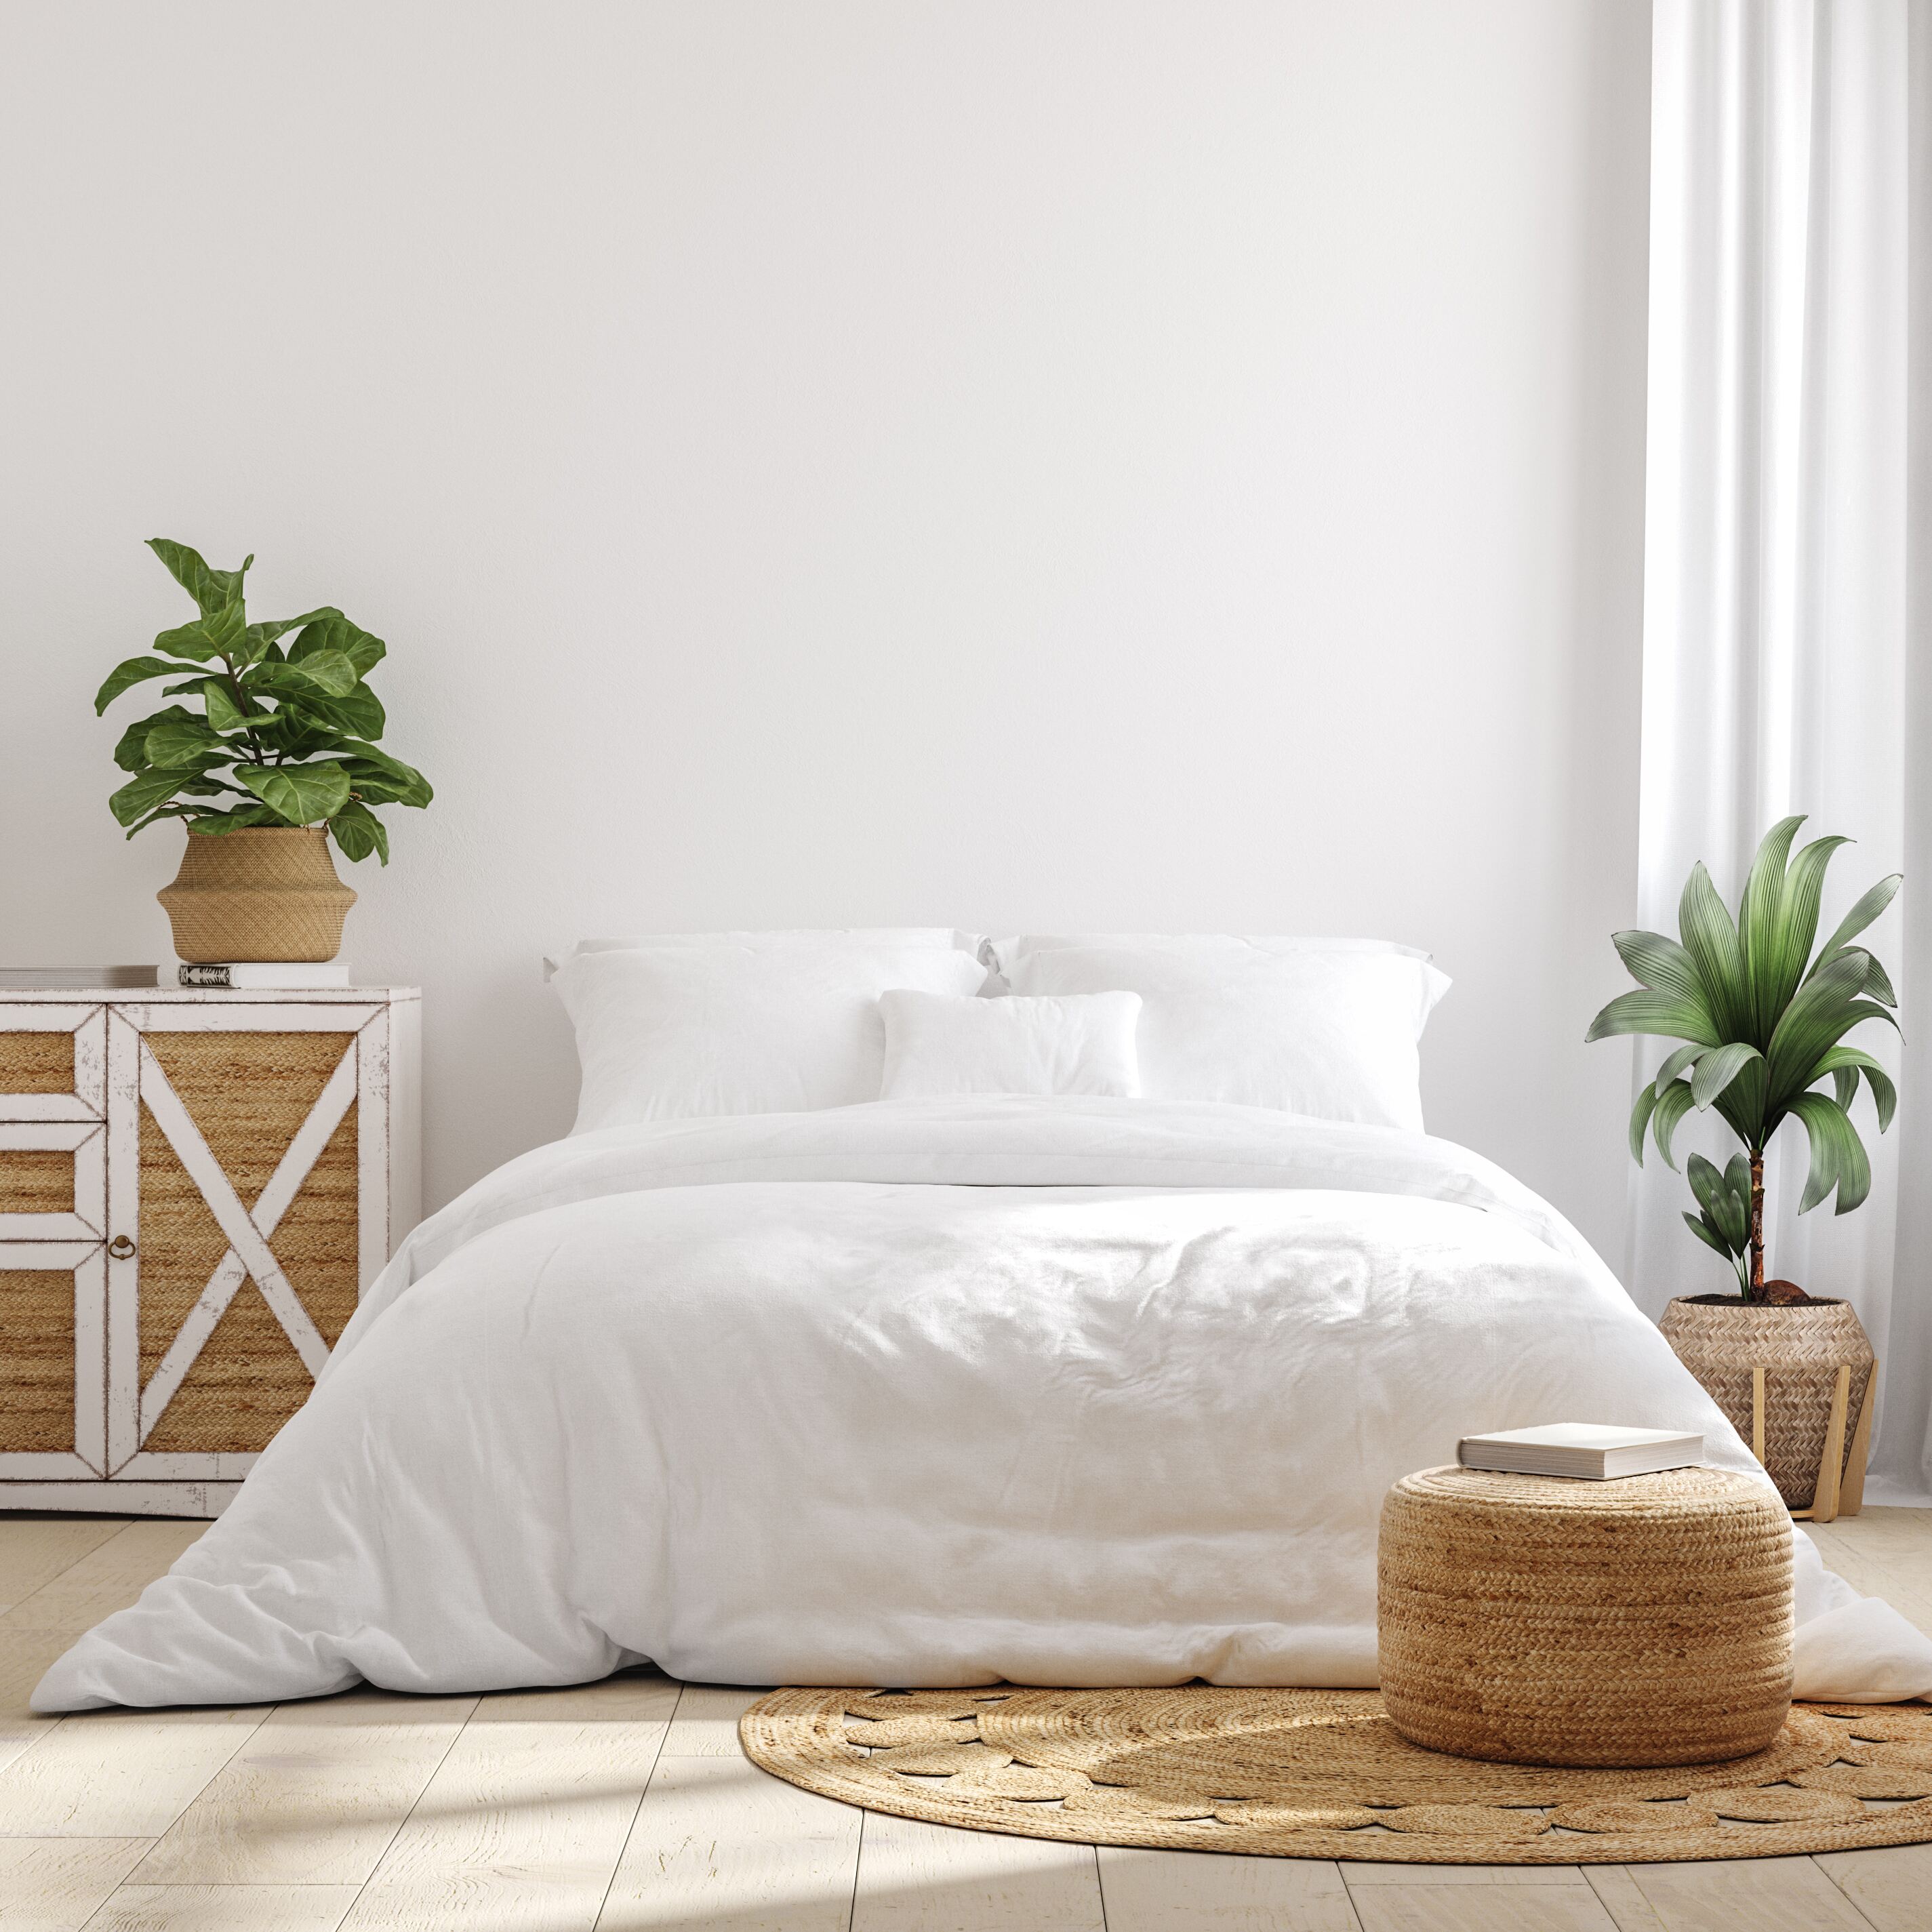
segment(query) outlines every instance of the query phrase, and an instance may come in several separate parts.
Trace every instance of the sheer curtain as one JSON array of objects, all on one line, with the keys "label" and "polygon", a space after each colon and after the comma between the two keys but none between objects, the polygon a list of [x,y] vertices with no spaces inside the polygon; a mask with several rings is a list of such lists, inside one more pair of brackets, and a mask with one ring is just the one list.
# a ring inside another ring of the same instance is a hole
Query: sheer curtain
[{"label": "sheer curtain", "polygon": [[[1800,838],[1834,831],[1858,840],[1836,857],[1821,931],[1828,931],[1857,891],[1892,870],[1907,873],[1906,892],[1867,937],[1895,979],[1907,1035],[1932,1041],[1931,819],[1919,766],[1932,762],[1925,699],[1928,530],[1928,170],[1932,0],[1654,0],[1649,363],[1640,923],[1672,932],[1682,880],[1701,857],[1732,902],[1760,833],[1788,812],[1812,814]],[[1882,1138],[1863,1094],[1853,1114],[1874,1159],[1872,1197],[1852,1215],[1796,1212],[1808,1156],[1802,1126],[1782,1129],[1770,1161],[1769,1270],[1855,1304],[1882,1359],[1871,1496],[1875,1501],[1926,1501],[1932,1348],[1932,1054],[1868,1024],[1856,1041],[1900,1069],[1900,1116]],[[1653,1314],[1676,1293],[1724,1291],[1726,1270],[1682,1227],[1688,1188],[1652,1153],[1633,1183],[1628,1280]],[[1714,1117],[1691,1117],[1678,1142],[1722,1157],[1726,1142]]]}]

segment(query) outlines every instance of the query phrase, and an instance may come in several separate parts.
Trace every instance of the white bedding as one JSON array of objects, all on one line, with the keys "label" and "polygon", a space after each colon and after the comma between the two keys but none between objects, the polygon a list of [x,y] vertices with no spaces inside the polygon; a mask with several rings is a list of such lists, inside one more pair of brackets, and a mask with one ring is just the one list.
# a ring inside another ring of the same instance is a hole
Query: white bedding
[{"label": "white bedding", "polygon": [[[359,1310],[310,1401],[277,1437],[226,1515],[141,1600],[80,1639],[34,1694],[38,1709],[288,1699],[370,1682],[418,1692],[583,1682],[646,1658],[686,1678],[741,1682],[1372,1684],[1376,1512],[1392,1479],[1452,1457],[1460,1433],[1574,1418],[1702,1430],[1718,1465],[1754,1467],[1737,1436],[1592,1252],[1553,1210],[1490,1163],[1439,1139],[1230,1106],[1083,1097],[874,1102],[820,1112],[664,1123],[584,1135],[515,1160],[417,1230]],[[1932,1690],[1932,1646],[1884,1606],[1825,1576],[1801,1537],[1799,1688],[1804,1694],[1887,1698]]]}]

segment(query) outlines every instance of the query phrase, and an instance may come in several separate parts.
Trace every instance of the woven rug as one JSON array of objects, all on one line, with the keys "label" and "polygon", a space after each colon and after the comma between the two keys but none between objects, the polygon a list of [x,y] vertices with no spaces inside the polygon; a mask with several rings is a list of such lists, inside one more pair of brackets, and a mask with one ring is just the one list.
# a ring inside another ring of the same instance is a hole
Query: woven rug
[{"label": "woven rug", "polygon": [[796,1786],[859,1806],[945,1825],[1076,1842],[1310,1858],[1440,1863],[1553,1864],[1772,1856],[1932,1840],[1932,1707],[1798,1705],[1770,1749],[1724,1763],[1655,1770],[1552,1768],[1460,1759],[1411,1746],[1392,1728],[1374,1692],[1226,1689],[1066,1690],[997,1688],[958,1692],[779,1689],[758,1701],[741,1719],[740,1740],[753,1762]]}]

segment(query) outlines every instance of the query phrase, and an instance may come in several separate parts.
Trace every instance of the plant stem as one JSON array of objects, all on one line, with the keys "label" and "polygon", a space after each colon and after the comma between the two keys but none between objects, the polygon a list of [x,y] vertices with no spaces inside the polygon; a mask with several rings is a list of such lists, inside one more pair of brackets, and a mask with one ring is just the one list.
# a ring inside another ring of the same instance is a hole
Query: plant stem
[{"label": "plant stem", "polygon": [[1764,1207],[1763,1154],[1761,1148],[1754,1146],[1750,1150],[1750,1271],[1745,1299],[1757,1303],[1764,1300],[1764,1263],[1763,1214]]}]

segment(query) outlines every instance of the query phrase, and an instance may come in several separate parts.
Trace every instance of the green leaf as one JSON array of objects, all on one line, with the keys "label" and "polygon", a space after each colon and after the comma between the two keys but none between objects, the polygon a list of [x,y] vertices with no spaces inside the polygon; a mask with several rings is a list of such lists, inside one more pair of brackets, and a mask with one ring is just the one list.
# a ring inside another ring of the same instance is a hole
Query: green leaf
[{"label": "green leaf", "polygon": [[124,732],[113,752],[116,764],[130,773],[140,772],[149,764],[145,749],[147,733],[160,724],[193,721],[194,715],[181,705],[172,706],[130,724]]},{"label": "green leaf", "polygon": [[1693,1067],[1705,1053],[1713,1049],[1699,1045],[1694,1044],[1677,1048],[1667,1056],[1660,1069],[1654,1084],[1660,1094],[1673,1081]]},{"label": "green leaf", "polygon": [[1749,1213],[1748,1188],[1742,1198],[1726,1186],[1718,1198],[1711,1210],[1711,1217],[1735,1255],[1748,1252],[1749,1245]]},{"label": "green leaf", "polygon": [[1692,1192],[1701,1207],[1708,1212],[1724,1184],[1724,1175],[1715,1165],[1700,1154],[1693,1154],[1686,1163],[1686,1176]]},{"label": "green leaf", "polygon": [[346,736],[364,740],[380,736],[386,728],[386,717],[380,700],[366,684],[359,683],[346,696],[339,699],[310,697],[298,700],[301,709]]},{"label": "green leaf", "polygon": [[337,652],[348,658],[358,675],[364,677],[387,652],[383,640],[367,632],[332,607],[310,614],[310,620],[289,649],[290,662],[301,663],[313,653],[324,651]]},{"label": "green leaf", "polygon": [[1862,1071],[1872,1092],[1881,1132],[1887,1131],[1896,1112],[1897,1090],[1887,1071],[1871,1054],[1862,1050],[1840,1046],[1834,1048],[1820,1060],[1816,1072],[1819,1076],[1828,1072],[1833,1076],[1839,1103],[1847,1112],[1857,1088],[1859,1073]]},{"label": "green leaf", "polygon": [[304,765],[273,767],[244,765],[237,767],[236,777],[289,824],[305,826],[332,818],[350,800],[350,776],[338,763],[324,762]]},{"label": "green leaf", "polygon": [[1814,974],[1804,982],[1786,1009],[1772,1036],[1768,1052],[1769,1100],[1773,1106],[1783,1106],[1818,1078],[1820,1060],[1859,1019],[1874,1015],[1890,1018],[1885,1008],[1853,997],[1863,988],[1867,971],[1864,959],[1848,952]]},{"label": "green leaf", "polygon": [[136,832],[164,818],[179,818],[192,820],[198,818],[205,808],[197,805],[184,802],[175,802],[159,806],[136,821],[127,829],[127,836],[131,838]]},{"label": "green leaf", "polygon": [[254,561],[252,554],[236,572],[212,568],[195,550],[172,540],[152,538],[147,542],[177,581],[194,598],[206,616],[241,602],[244,577]]},{"label": "green leaf", "polygon": [[1740,900],[1737,932],[1756,1034],[1762,1039],[1769,1034],[1780,1006],[1777,989],[1782,964],[1781,926],[1790,848],[1804,817],[1797,814],[1780,820],[1760,841]]},{"label": "green leaf", "polygon": [[1888,1006],[1896,1008],[1898,1003],[1896,993],[1886,970],[1874,956],[1862,947],[1845,948],[1844,956],[1861,958],[1866,964],[1866,978],[1861,992]]},{"label": "green leaf", "polygon": [[244,634],[242,656],[246,662],[252,663],[261,660],[280,638],[321,617],[337,614],[328,610],[320,610],[285,620],[266,620],[249,624]]},{"label": "green leaf", "polygon": [[1641,986],[1696,1004],[1704,1004],[1706,997],[1694,960],[1678,942],[1661,934],[1642,930],[1625,930],[1612,934],[1612,942],[1627,968]]},{"label": "green leaf", "polygon": [[1732,1259],[1732,1252],[1720,1236],[1698,1216],[1687,1211],[1683,1212],[1682,1218],[1692,1232],[1702,1241],[1724,1257],[1727,1262]]},{"label": "green leaf", "polygon": [[304,683],[329,697],[343,698],[355,688],[359,680],[358,670],[344,652],[332,650],[318,650],[297,658],[292,658],[283,670],[284,676]]},{"label": "green leaf", "polygon": [[1658,1089],[1647,1083],[1638,1090],[1628,1124],[1628,1138],[1632,1158],[1640,1166],[1643,1165],[1646,1132],[1658,1099]]},{"label": "green leaf", "polygon": [[1621,994],[1599,1012],[1586,1035],[1586,1042],[1620,1034],[1650,1034],[1689,1040],[1708,1047],[1720,1044],[1710,1014],[1702,1006],[1660,992],[1640,990]]},{"label": "green leaf", "polygon": [[212,762],[225,753],[222,741],[202,722],[191,718],[184,722],[170,722],[157,726],[148,734],[144,746],[148,763],[157,767],[175,768]]},{"label": "green leaf", "polygon": [[180,788],[183,774],[177,769],[142,771],[110,796],[110,808],[119,824],[132,830],[139,829],[136,821],[143,820],[154,808],[173,798]]},{"label": "green leaf", "polygon": [[1747,1064],[1762,1058],[1756,1048],[1746,1043],[1732,1042],[1706,1052],[1700,1059],[1692,1082],[1693,1102],[1700,1109],[1706,1108],[1728,1088]]},{"label": "green leaf", "polygon": [[342,742],[350,754],[348,768],[361,776],[381,775],[393,790],[395,802],[418,807],[428,806],[434,796],[428,782],[418,771],[363,740],[345,738]]},{"label": "green leaf", "polygon": [[177,671],[181,667],[147,656],[125,659],[110,674],[97,693],[94,705],[98,716],[116,698],[137,682]]},{"label": "green leaf", "polygon": [[280,763],[305,761],[322,754],[337,754],[348,740],[313,716],[306,709],[286,704],[254,730],[252,734]]},{"label": "green leaf", "polygon": [[1742,950],[1736,928],[1702,862],[1694,866],[1680,902],[1679,917],[1684,946],[1694,962],[1715,1030],[1710,1044],[1744,1038],[1750,1030],[1752,1015]]},{"label": "green leaf", "polygon": [[236,652],[242,646],[246,630],[242,606],[237,604],[207,614],[188,624],[160,633],[154,640],[153,650],[199,662]]},{"label": "green leaf", "polygon": [[1816,933],[1824,879],[1831,860],[1838,848],[1851,842],[1840,836],[1829,836],[1812,842],[1799,851],[1786,876],[1780,906],[1772,998],[1769,1010],[1769,1024],[1773,1027],[1805,976]]},{"label": "green leaf", "polygon": [[197,836],[223,836],[236,830],[262,826],[278,826],[282,823],[279,815],[265,804],[254,803],[236,807],[226,812],[206,812],[196,818],[194,830]]},{"label": "green leaf", "polygon": [[332,729],[350,737],[365,740],[380,734],[387,722],[379,700],[365,684],[354,682],[340,695],[330,696],[297,666],[263,663],[245,673],[246,687],[253,692],[271,694],[285,705],[326,722]]},{"label": "green leaf", "polygon": [[208,724],[214,731],[225,733],[246,728],[250,721],[236,705],[226,684],[220,680],[212,678],[203,681],[197,688],[204,703]]},{"label": "green leaf", "polygon": [[1827,942],[1813,971],[1814,974],[1833,959],[1838,952],[1852,938],[1874,922],[1888,907],[1903,884],[1903,874],[1895,874],[1881,880],[1861,897]]},{"label": "green leaf", "polygon": [[1672,1139],[1676,1127],[1692,1105],[1691,1088],[1688,1082],[1679,1081],[1667,1088],[1658,1100],[1652,1118],[1652,1136],[1666,1165],[1674,1169],[1677,1166],[1672,1151]]},{"label": "green leaf", "polygon": [[1838,1197],[1834,1212],[1843,1215],[1861,1204],[1870,1192],[1870,1165],[1861,1139],[1845,1113],[1834,1100],[1822,1094],[1807,1093],[1794,1100],[1789,1110],[1804,1122],[1809,1136],[1811,1155],[1810,1169],[1798,1211],[1808,1212],[1836,1186]]},{"label": "green leaf", "polygon": [[1687,1163],[1687,1172],[1693,1192],[1700,1202],[1707,1224],[1729,1244],[1727,1252],[1735,1255],[1748,1249],[1750,1173],[1748,1162],[1742,1156],[1736,1156],[1722,1172],[1702,1156],[1694,1154]]},{"label": "green leaf", "polygon": [[358,862],[374,851],[379,854],[381,863],[386,866],[388,861],[388,832],[380,820],[362,803],[352,801],[332,817],[328,823],[338,845],[349,860]]}]

